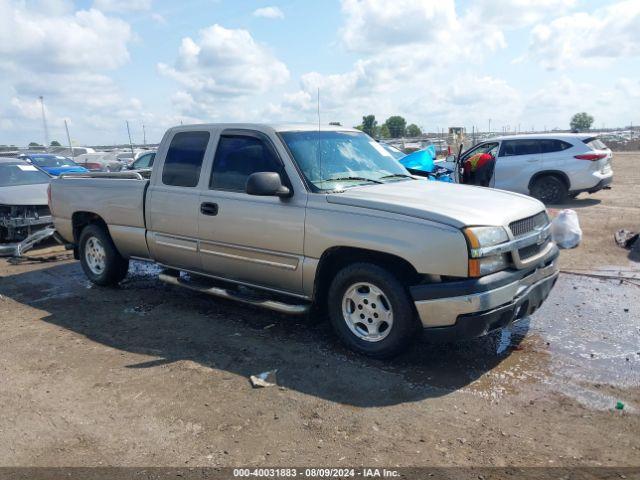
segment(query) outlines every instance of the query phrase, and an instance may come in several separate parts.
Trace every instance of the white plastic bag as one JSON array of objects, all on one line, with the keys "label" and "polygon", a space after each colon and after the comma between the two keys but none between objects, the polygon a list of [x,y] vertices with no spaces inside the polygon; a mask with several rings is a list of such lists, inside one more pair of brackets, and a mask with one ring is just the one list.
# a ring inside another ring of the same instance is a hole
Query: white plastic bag
[{"label": "white plastic bag", "polygon": [[582,236],[582,231],[579,224],[577,213],[574,210],[566,209],[559,212],[559,213],[553,220],[551,224],[551,232],[553,240],[555,241],[560,248],[565,249],[575,248],[580,244]]}]

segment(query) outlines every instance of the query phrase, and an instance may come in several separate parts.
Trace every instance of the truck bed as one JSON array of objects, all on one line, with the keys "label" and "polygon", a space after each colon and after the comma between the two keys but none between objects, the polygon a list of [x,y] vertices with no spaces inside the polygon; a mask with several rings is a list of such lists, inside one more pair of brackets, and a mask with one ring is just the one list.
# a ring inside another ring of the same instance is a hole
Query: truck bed
[{"label": "truck bed", "polygon": [[123,172],[121,173],[98,173],[65,175],[51,181],[51,205],[52,215],[59,234],[68,242],[75,243],[73,231],[73,220],[84,215],[94,215],[101,218],[107,225],[110,233],[121,254],[126,257],[138,257],[145,258],[149,256],[145,235],[145,223],[144,208],[145,194],[149,181],[136,172]]}]

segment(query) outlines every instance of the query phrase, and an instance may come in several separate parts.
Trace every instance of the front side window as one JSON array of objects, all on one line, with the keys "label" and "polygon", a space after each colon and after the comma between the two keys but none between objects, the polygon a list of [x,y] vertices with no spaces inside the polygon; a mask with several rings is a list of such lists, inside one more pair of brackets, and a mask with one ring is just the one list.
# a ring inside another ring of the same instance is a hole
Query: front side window
[{"label": "front side window", "polygon": [[492,155],[495,158],[497,154],[499,144],[496,142],[488,142],[479,145],[470,150],[462,156],[462,160],[465,160],[470,157],[477,154],[488,153]]},{"label": "front side window", "polygon": [[515,156],[537,154],[541,153],[541,144],[540,140],[532,139],[521,140],[504,140],[500,153],[500,157]]},{"label": "front side window", "polygon": [[410,174],[391,154],[369,136],[361,132],[339,131],[300,131],[296,132],[282,132],[281,135],[299,168],[308,182],[319,191],[338,190],[359,185],[391,182],[405,180],[411,178]]},{"label": "front side window", "polygon": [[162,174],[162,183],[166,185],[185,187],[195,187],[198,183],[203,160],[206,149],[210,136],[209,132],[179,132],[173,137],[166,156]]},{"label": "front side window", "polygon": [[232,135],[222,135],[219,141],[214,161],[210,185],[210,189],[237,191],[244,192],[247,180],[251,174],[259,172],[275,172],[283,175],[282,165],[272,148],[260,139],[252,136]]},{"label": "front side window", "polygon": [[149,168],[153,165],[153,161],[155,157],[155,153],[150,153],[142,156],[137,160],[134,162],[133,167],[134,169],[138,169]]}]

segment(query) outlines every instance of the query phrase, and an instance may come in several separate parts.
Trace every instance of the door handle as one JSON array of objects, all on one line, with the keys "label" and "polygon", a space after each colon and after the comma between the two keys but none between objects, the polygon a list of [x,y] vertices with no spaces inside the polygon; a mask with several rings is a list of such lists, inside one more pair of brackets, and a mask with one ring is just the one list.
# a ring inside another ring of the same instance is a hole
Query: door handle
[{"label": "door handle", "polygon": [[218,214],[218,204],[216,203],[205,202],[200,205],[200,211],[203,215],[214,216]]}]

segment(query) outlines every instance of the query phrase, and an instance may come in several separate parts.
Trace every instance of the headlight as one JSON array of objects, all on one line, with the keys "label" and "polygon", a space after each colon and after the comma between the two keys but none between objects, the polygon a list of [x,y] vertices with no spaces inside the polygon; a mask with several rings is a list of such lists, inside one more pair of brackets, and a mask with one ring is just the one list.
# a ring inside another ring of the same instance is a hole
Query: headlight
[{"label": "headlight", "polygon": [[474,277],[478,277],[501,270],[507,267],[509,263],[506,255],[504,254],[485,256],[482,249],[500,244],[510,241],[506,230],[502,227],[472,227],[464,229],[464,233],[469,245],[469,276]]}]

